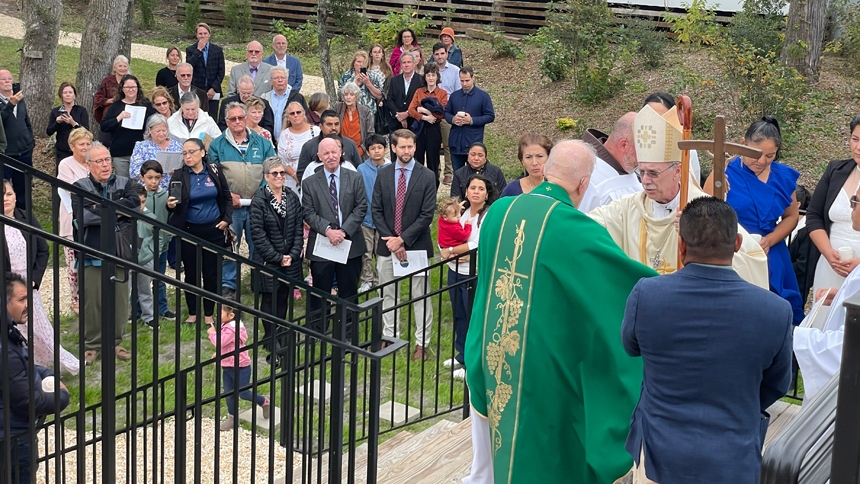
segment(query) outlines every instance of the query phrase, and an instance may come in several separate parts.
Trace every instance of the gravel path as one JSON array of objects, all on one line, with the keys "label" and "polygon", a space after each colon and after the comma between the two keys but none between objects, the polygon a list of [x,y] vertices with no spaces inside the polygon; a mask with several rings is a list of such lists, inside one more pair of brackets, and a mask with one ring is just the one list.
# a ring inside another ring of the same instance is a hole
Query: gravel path
[{"label": "gravel path", "polygon": [[[131,54],[132,59],[140,59],[159,64],[165,63],[165,48],[137,43],[132,43]],[[17,39],[23,39],[25,31],[22,20],[9,16],[0,14],[0,32],[2,36]],[[316,92],[324,92],[325,90],[322,78],[317,76],[304,75],[303,88],[306,95]],[[58,44],[69,47],[80,48],[81,40],[81,33],[61,31]],[[237,64],[226,60],[225,70],[229,74],[231,68]]]}]

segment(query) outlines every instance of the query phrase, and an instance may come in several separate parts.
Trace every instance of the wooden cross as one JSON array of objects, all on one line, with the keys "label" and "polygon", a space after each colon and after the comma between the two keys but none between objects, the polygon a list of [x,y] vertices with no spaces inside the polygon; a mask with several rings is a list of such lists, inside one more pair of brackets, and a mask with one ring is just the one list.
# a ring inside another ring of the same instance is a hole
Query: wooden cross
[{"label": "wooden cross", "polygon": [[693,140],[679,141],[678,145],[681,150],[705,150],[713,152],[713,169],[714,191],[713,196],[721,200],[725,200],[726,188],[725,168],[727,163],[726,154],[745,156],[757,159],[761,157],[761,151],[738,143],[725,142],[725,117],[717,116],[714,123],[714,140]]}]

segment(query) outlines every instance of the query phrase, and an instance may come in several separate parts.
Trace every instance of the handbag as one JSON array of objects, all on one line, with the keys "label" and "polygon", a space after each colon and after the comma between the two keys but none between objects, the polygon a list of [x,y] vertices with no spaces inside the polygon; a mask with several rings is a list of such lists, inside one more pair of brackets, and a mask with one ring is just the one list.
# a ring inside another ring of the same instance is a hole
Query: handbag
[{"label": "handbag", "polygon": [[390,119],[391,121],[391,116],[387,108],[383,105],[377,107],[374,124],[374,129],[377,134],[388,134],[390,130],[389,125]]}]

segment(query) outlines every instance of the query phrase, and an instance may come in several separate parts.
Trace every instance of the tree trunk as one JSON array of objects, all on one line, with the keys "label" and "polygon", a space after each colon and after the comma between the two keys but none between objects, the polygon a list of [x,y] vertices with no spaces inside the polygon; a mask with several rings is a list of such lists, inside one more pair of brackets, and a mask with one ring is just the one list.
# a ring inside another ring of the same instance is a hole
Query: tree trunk
[{"label": "tree trunk", "polygon": [[34,135],[38,137],[46,137],[47,115],[52,109],[56,95],[55,82],[58,42],[61,19],[63,11],[62,0],[31,0],[25,3],[25,32],[20,72],[20,80],[31,117],[32,126]]},{"label": "tree trunk", "polygon": [[131,48],[134,26],[134,0],[128,0],[128,5],[126,11],[125,22],[122,40],[120,46],[119,54],[125,55],[128,59],[132,59]]},{"label": "tree trunk", "polygon": [[790,4],[786,34],[781,54],[782,61],[795,68],[811,82],[816,82],[818,79],[820,59],[823,51],[825,30],[827,21],[827,0],[792,0]]},{"label": "tree trunk", "polygon": [[334,104],[337,98],[337,93],[335,88],[331,64],[327,25],[328,17],[328,4],[327,0],[318,0],[318,13],[317,17],[318,27],[318,39],[320,55],[321,69],[326,91]]},{"label": "tree trunk", "polygon": [[78,91],[78,103],[88,110],[92,119],[93,96],[102,80],[112,72],[112,61],[120,52],[127,16],[123,14],[117,16],[117,12],[126,13],[130,0],[91,0],[87,13],[87,22],[82,35],[80,55],[76,84]]}]

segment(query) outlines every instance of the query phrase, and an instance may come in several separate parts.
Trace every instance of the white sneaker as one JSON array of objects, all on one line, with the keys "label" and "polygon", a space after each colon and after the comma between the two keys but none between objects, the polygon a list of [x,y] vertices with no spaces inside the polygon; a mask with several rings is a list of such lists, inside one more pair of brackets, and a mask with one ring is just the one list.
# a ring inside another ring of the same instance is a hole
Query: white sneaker
[{"label": "white sneaker", "polygon": [[457,360],[452,358],[453,359],[448,359],[442,362],[443,367],[447,369],[456,368],[460,368],[463,366]]},{"label": "white sneaker", "polygon": [[367,292],[368,291],[372,288],[372,284],[366,281],[361,284],[361,285],[359,289],[359,293]]},{"label": "white sneaker", "polygon": [[465,380],[466,378],[466,372],[465,368],[459,368],[454,371],[453,374],[454,379],[461,380]]}]

